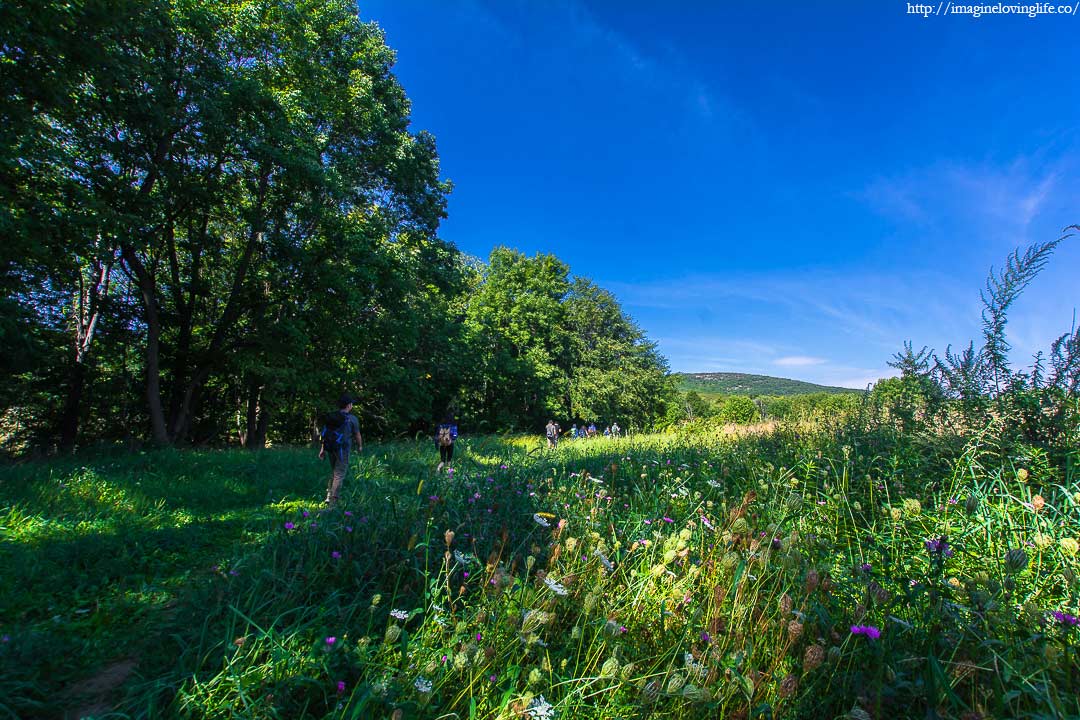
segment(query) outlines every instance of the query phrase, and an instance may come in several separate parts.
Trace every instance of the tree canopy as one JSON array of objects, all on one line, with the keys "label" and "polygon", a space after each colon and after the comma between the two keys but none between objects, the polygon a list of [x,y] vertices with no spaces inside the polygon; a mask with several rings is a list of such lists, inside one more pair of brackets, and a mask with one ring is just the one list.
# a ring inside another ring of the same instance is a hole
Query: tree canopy
[{"label": "tree canopy", "polygon": [[318,410],[344,390],[354,392],[366,426],[387,435],[418,429],[450,407],[485,429],[528,427],[550,415],[610,416],[642,424],[661,414],[667,365],[609,295],[550,255],[527,258],[509,249],[495,249],[487,264],[474,262],[437,235],[451,185],[442,177],[433,136],[410,128],[410,101],[391,71],[395,58],[377,25],[360,21],[356,5],[346,0],[257,1],[188,3],[154,0],[135,7],[105,0],[79,2],[7,3],[0,6],[0,190],[4,200],[0,226],[8,240],[0,254],[3,319],[0,323],[0,431],[8,444],[69,447],[94,440],[147,439],[159,444],[291,441],[307,438]]}]

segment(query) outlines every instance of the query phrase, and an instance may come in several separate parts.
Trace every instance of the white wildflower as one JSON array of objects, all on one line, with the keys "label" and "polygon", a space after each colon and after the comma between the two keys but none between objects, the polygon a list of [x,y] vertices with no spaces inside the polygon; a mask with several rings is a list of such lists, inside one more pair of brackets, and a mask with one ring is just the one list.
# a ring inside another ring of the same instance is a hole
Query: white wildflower
[{"label": "white wildflower", "polygon": [[422,677],[418,677],[414,684],[415,688],[421,693],[430,693],[433,687],[432,682]]},{"label": "white wildflower", "polygon": [[549,577],[545,577],[544,582],[548,588],[558,595],[563,596],[569,595],[567,589],[561,584],[553,580]]},{"label": "white wildflower", "polygon": [[533,720],[550,720],[555,717],[555,712],[553,706],[547,702],[543,695],[539,695],[531,701],[526,709],[526,711]]},{"label": "white wildflower", "polygon": [[390,611],[390,616],[398,620],[406,620],[409,615],[407,611],[399,609],[394,609]]}]

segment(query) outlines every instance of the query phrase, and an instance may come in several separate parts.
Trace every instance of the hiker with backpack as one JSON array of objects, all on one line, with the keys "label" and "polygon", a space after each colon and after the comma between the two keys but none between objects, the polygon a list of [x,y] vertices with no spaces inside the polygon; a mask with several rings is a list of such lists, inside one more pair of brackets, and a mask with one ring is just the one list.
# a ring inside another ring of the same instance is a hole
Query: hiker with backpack
[{"label": "hiker with backpack", "polygon": [[439,451],[440,457],[440,461],[436,469],[437,472],[441,471],[444,466],[452,462],[454,448],[454,444],[458,435],[458,430],[453,414],[447,414],[443,423],[437,427],[435,435],[435,443]]},{"label": "hiker with backpack", "polygon": [[339,409],[324,415],[322,429],[320,433],[320,443],[319,458],[328,457],[331,468],[331,475],[324,504],[330,507],[336,504],[341,486],[348,472],[351,449],[354,441],[358,452],[362,450],[362,440],[358,420],[351,412],[354,402],[353,398],[346,394],[339,399]]}]

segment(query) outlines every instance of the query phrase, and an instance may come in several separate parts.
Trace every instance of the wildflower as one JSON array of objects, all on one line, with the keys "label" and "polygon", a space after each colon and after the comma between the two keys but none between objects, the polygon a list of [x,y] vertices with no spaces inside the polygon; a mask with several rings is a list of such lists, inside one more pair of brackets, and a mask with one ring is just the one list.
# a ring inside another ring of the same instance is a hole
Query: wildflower
[{"label": "wildflower", "polygon": [[346,517],[353,517],[353,513],[350,511],[346,510],[343,514]]},{"label": "wildflower", "polygon": [[552,720],[555,716],[554,709],[552,705],[546,701],[542,694],[531,700],[526,710],[529,716],[534,720]]},{"label": "wildflower", "polygon": [[332,646],[336,643],[336,639],[337,640],[335,636],[328,636],[325,638],[325,642],[328,647]]},{"label": "wildflower", "polygon": [[1040,512],[1045,506],[1045,499],[1040,495],[1033,496],[1031,504],[1033,509],[1036,513]]},{"label": "wildflower", "polygon": [[422,677],[418,677],[414,684],[415,688],[421,693],[427,693],[431,692],[433,686],[432,682]]},{"label": "wildflower", "polygon": [[546,528],[550,527],[550,522],[538,514],[534,514],[533,517],[534,522],[535,522],[542,527]]},{"label": "wildflower", "polygon": [[1030,475],[1029,471],[1025,468],[1021,468],[1016,471],[1016,475],[1017,479],[1021,482],[1026,482]]},{"label": "wildflower", "polygon": [[864,572],[868,573],[871,571],[872,567],[870,563],[864,563],[859,566],[860,570]]},{"label": "wildflower", "polygon": [[560,596],[564,596],[568,595],[567,589],[561,584],[553,580],[549,577],[544,577],[543,581],[551,591]]},{"label": "wildflower", "polygon": [[708,671],[704,664],[697,661],[691,653],[685,651],[684,656],[684,663],[690,675],[700,680],[706,676]]},{"label": "wildflower", "polygon": [[594,553],[600,560],[608,572],[614,572],[614,566],[608,558],[597,548]]},{"label": "wildflower", "polygon": [[394,609],[389,612],[390,616],[398,620],[406,620],[408,617],[408,612],[404,610],[398,609]]},{"label": "wildflower", "polygon": [[667,523],[673,523],[674,521],[673,519],[666,516],[662,517],[662,520]]},{"label": "wildflower", "polygon": [[1050,614],[1059,625],[1064,626],[1074,627],[1080,624],[1080,619],[1073,615],[1059,611],[1055,611]]},{"label": "wildflower", "polygon": [[353,532],[353,527],[351,526],[345,526],[344,529],[346,532],[351,533]]},{"label": "wildflower", "polygon": [[724,488],[723,484],[713,479],[706,480],[708,485],[715,488]]},{"label": "wildflower", "polygon": [[295,528],[295,524],[291,522],[286,522],[283,527],[287,530],[292,530]]},{"label": "wildflower", "polygon": [[538,685],[543,680],[543,676],[540,670],[534,667],[529,674],[528,679],[528,684],[533,685]]},{"label": "wildflower", "polygon": [[850,628],[850,632],[854,635],[862,635],[867,637],[868,639],[873,640],[880,638],[881,632],[877,627],[869,625],[852,625]]},{"label": "wildflower", "polygon": [[339,559],[341,558],[341,554],[340,552],[335,550],[336,551],[332,551],[331,556],[334,559]]},{"label": "wildflower", "polygon": [[674,673],[669,679],[667,684],[666,691],[673,694],[679,691],[685,683],[685,679],[680,673]]},{"label": "wildflower", "polygon": [[825,652],[823,647],[818,644],[813,644],[806,648],[803,659],[803,666],[805,671],[810,671],[821,665],[825,658]]},{"label": "wildflower", "polygon": [[302,513],[302,517],[307,518],[308,518],[310,514],[309,511],[305,510],[303,510]]},{"label": "wildflower", "polygon": [[1015,548],[1008,551],[1005,557],[1005,565],[1008,572],[1015,573],[1024,569],[1028,563],[1028,557],[1024,550],[1020,548]]},{"label": "wildflower", "polygon": [[946,557],[952,557],[953,553],[945,537],[941,537],[929,539],[925,541],[925,547],[931,554]]},{"label": "wildflower", "polygon": [[340,695],[345,693],[346,687],[346,682],[339,680],[337,683],[337,693]]},{"label": "wildflower", "polygon": [[1066,537],[1061,539],[1059,542],[1060,547],[1065,554],[1069,556],[1075,556],[1080,550],[1080,542],[1073,538]]}]

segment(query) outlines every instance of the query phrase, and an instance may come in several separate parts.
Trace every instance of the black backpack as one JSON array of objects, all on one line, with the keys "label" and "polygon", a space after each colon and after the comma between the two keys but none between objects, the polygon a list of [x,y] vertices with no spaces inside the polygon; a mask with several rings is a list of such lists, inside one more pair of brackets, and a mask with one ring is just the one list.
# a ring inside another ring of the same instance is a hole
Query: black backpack
[{"label": "black backpack", "polygon": [[340,453],[348,444],[347,436],[349,423],[346,413],[339,411],[333,411],[326,414],[323,418],[323,426],[320,436],[322,447],[327,453]]}]

